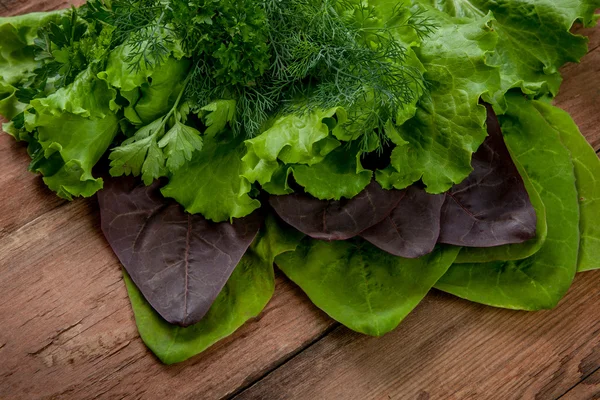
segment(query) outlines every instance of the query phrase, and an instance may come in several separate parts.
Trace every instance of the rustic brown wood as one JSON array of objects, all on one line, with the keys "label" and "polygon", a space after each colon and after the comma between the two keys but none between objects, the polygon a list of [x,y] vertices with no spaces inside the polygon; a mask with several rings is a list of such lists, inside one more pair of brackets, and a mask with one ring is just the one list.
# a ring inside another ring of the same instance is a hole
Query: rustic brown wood
[{"label": "rustic brown wood", "polygon": [[569,64],[562,69],[564,80],[560,92],[555,101],[556,105],[568,111],[579,126],[582,132],[596,150],[600,150],[600,27],[584,29],[577,29],[576,33],[588,36],[590,40],[589,46],[590,50],[580,64]]},{"label": "rustic brown wood", "polygon": [[4,237],[23,225],[50,210],[66,202],[52,194],[47,188],[39,177],[26,170],[30,160],[25,147],[6,134],[0,134],[0,171],[3,171],[0,175],[0,203],[0,238]]},{"label": "rustic brown wood", "polygon": [[559,399],[564,400],[593,400],[600,399],[600,370],[596,370],[593,374],[588,377],[578,385],[573,388],[562,397]]},{"label": "rustic brown wood", "polygon": [[[340,327],[315,308],[293,284],[278,275],[275,296],[261,316],[199,356],[176,366],[164,366],[150,353],[139,339],[121,276],[119,263],[100,234],[95,200],[79,200],[69,204],[55,197],[37,177],[25,171],[28,160],[25,149],[4,134],[0,138],[0,375],[0,398],[225,398],[241,392],[241,398],[386,398],[473,398],[555,398],[565,393],[565,398],[586,399],[598,391],[600,356],[600,272],[582,274],[558,310],[532,314],[487,308],[434,292],[396,331],[380,339],[366,338]],[[600,149],[599,79],[600,29],[581,31],[591,36],[592,53],[578,66],[565,67],[565,84],[556,104],[571,112],[592,144]],[[5,15],[65,7],[69,0],[0,0],[0,14]]]},{"label": "rustic brown wood", "polygon": [[200,393],[207,398],[221,398],[251,382],[304,347],[334,324],[308,302],[299,290],[281,278],[277,278],[277,294],[259,318],[250,322],[234,335],[191,361],[173,366],[165,366],[152,356],[138,337],[118,262],[100,232],[97,205],[92,200],[74,202],[51,210],[0,240],[0,360],[0,398],[34,398],[67,395],[76,398],[91,398],[109,391],[111,396],[142,395],[145,391],[160,398],[175,395],[183,397]]},{"label": "rustic brown wood", "polygon": [[432,293],[395,331],[381,338],[372,338],[360,335],[341,327],[237,397],[241,400],[278,398],[295,399],[466,399],[556,399],[600,366],[600,271],[580,275],[569,294],[556,310],[533,313],[494,309],[461,300],[439,292]]}]

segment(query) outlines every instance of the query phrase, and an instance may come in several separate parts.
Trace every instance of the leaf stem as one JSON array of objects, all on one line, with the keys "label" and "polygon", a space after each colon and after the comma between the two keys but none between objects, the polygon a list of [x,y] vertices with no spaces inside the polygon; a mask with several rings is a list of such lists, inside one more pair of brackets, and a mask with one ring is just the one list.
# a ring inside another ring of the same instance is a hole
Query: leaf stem
[{"label": "leaf stem", "polygon": [[192,72],[190,72],[184,82],[182,89],[179,94],[174,104],[169,113],[164,116],[162,121],[160,125],[158,126],[154,135],[158,134],[162,129],[163,133],[167,122],[176,111],[182,99],[185,92],[190,81],[192,76]]}]

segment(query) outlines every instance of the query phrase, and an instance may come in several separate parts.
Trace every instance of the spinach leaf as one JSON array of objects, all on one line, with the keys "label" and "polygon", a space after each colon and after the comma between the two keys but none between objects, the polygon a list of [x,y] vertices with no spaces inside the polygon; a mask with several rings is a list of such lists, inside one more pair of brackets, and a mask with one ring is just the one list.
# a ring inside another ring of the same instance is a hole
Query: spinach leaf
[{"label": "spinach leaf", "polygon": [[279,196],[273,195],[269,197],[269,202],[277,214],[287,223],[312,238],[326,240],[344,240],[356,236],[364,230],[376,224],[385,218],[404,196],[404,191],[390,190],[384,190],[373,180],[360,194],[350,200],[344,199],[337,201],[324,201],[302,193],[296,193]]},{"label": "spinach leaf", "polygon": [[186,326],[196,323],[203,318],[229,278],[232,272],[258,233],[262,218],[258,213],[230,222],[214,223],[199,215],[186,214],[181,206],[174,201],[164,199],[160,193],[160,181],[149,186],[139,185],[133,178],[109,179],[105,188],[98,195],[101,213],[102,229],[108,241],[130,276],[152,307],[169,323]]},{"label": "spinach leaf", "polygon": [[505,145],[498,120],[491,107],[486,105],[488,114],[487,123],[488,136],[482,145],[474,155],[472,161],[473,171],[468,178],[448,191],[441,215],[441,226],[439,242],[452,245],[480,248],[498,246],[511,243],[520,243],[533,238],[536,233],[536,215],[521,177]]},{"label": "spinach leaf", "polygon": [[572,162],[569,152],[562,144],[556,131],[530,101],[515,93],[507,96],[508,111],[500,120],[506,143],[512,154],[525,169],[545,204],[547,211],[548,234],[545,243],[537,253],[523,260],[515,261],[501,261],[477,264],[454,264],[435,286],[440,289],[472,301],[505,308],[531,310],[553,308],[568,290],[576,273],[579,243],[579,207]]},{"label": "spinach leaf", "polygon": [[600,268],[600,225],[598,219],[600,215],[600,161],[596,153],[587,141],[581,134],[578,128],[568,113],[560,109],[536,100],[534,105],[537,110],[559,134],[562,142],[570,152],[574,166],[577,188],[579,196],[581,242],[580,243],[578,267],[578,271],[586,271]]},{"label": "spinach leaf", "polygon": [[512,159],[520,174],[532,204],[535,210],[537,222],[536,229],[536,237],[525,242],[485,248],[467,247],[463,247],[456,260],[455,263],[483,263],[493,261],[499,261],[520,260],[531,256],[538,252],[545,242],[547,234],[546,208],[539,194],[524,168],[520,164],[515,157],[511,155]]},{"label": "spinach leaf", "polygon": [[302,237],[298,233],[279,226],[273,217],[268,217],[265,225],[242,259],[202,320],[186,328],[168,323],[150,305],[125,271],[124,276],[139,332],[144,342],[163,363],[170,364],[183,361],[203,351],[218,341],[232,334],[248,320],[258,315],[270,300],[274,290],[274,281],[273,260],[279,254],[294,250]]},{"label": "spinach leaf", "polygon": [[423,189],[414,185],[406,189],[405,195],[400,202],[384,220],[362,232],[360,236],[379,248],[393,255],[408,258],[416,258],[432,252],[438,240],[440,229],[440,218],[442,206],[445,200],[445,195],[433,195],[426,193]]},{"label": "spinach leaf", "polygon": [[388,254],[360,238],[344,241],[326,242],[305,238],[295,252],[287,253],[276,257],[276,264],[287,276],[304,290],[312,302],[333,318],[353,330],[370,335],[380,336],[394,329],[424,297],[435,283],[446,271],[458,254],[459,248],[448,246],[439,246],[431,253],[418,259],[406,259]]}]

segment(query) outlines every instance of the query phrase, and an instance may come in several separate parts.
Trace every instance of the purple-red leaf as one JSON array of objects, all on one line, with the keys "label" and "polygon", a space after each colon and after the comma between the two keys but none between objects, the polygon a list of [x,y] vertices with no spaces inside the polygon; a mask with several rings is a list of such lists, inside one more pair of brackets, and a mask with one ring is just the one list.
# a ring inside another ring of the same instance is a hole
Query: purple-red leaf
[{"label": "purple-red leaf", "polygon": [[232,222],[213,223],[198,215],[186,214],[180,204],[162,197],[158,181],[148,187],[137,185],[132,178],[107,179],[104,189],[98,195],[101,213],[102,230],[112,248],[136,285],[156,311],[168,322],[183,326],[194,324],[202,319],[229,278],[234,269],[258,233],[263,218],[257,213],[242,219],[236,219]]},{"label": "purple-red leaf", "polygon": [[345,240],[356,236],[366,229],[376,224],[386,217],[399,202],[404,195],[404,191],[394,190],[385,190],[373,180],[362,192],[352,199],[343,199],[339,201],[323,201],[306,194],[300,193],[278,196],[270,196],[269,201],[277,214],[286,222],[303,233],[315,239],[328,240]]},{"label": "purple-red leaf", "polygon": [[472,163],[474,170],[466,180],[452,188],[447,194],[446,200],[442,208],[441,227],[439,242],[468,247],[490,247],[513,243],[521,243],[534,237],[536,233],[536,215],[521,177],[505,145],[498,120],[491,107],[487,105],[488,110],[487,127],[489,135],[480,148],[473,156]]},{"label": "purple-red leaf", "polygon": [[426,193],[424,189],[412,186],[405,190],[406,193],[398,205],[384,220],[361,233],[362,237],[376,246],[390,254],[406,258],[417,258],[432,252],[438,240],[440,229],[440,217],[442,205],[445,199],[444,195],[433,195]]}]

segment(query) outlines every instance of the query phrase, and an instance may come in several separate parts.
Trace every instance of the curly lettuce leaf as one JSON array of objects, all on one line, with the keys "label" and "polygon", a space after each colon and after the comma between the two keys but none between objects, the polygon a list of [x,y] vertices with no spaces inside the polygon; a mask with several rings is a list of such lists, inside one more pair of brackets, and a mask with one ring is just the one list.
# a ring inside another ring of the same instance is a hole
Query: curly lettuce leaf
[{"label": "curly lettuce leaf", "polygon": [[33,159],[31,169],[44,175],[43,181],[61,197],[68,199],[79,196],[89,197],[104,186],[102,179],[93,177],[92,169],[109,147],[118,132],[118,119],[115,113],[109,109],[117,93],[98,79],[88,70],[80,74],[72,84],[45,98],[32,101],[32,109],[25,112],[25,127],[29,132],[30,149]]},{"label": "curly lettuce leaf", "polygon": [[21,113],[27,108],[27,104],[22,103],[17,99],[16,94],[17,89],[13,86],[2,81],[0,77],[0,115],[4,117],[9,120],[13,119],[15,117]]},{"label": "curly lettuce leaf", "polygon": [[375,336],[380,336],[392,330],[414,309],[453,262],[460,249],[449,246],[439,246],[431,253],[418,259],[406,259],[391,255],[360,239],[343,241],[325,242],[307,238],[303,240],[296,250],[278,256],[275,261],[279,268],[307,294],[313,303],[334,319],[355,331]]},{"label": "curly lettuce leaf", "polygon": [[125,110],[125,115],[130,122],[137,125],[145,125],[166,114],[174,104],[183,87],[190,65],[190,60],[170,56],[160,63],[155,62],[149,63],[142,62],[138,68],[132,69],[127,59],[130,55],[131,49],[130,45],[121,45],[114,49],[108,57],[106,69],[98,74],[98,77],[119,90],[121,94],[129,103]]},{"label": "curly lettuce leaf", "polygon": [[37,36],[38,29],[48,24],[48,23],[57,21],[62,13],[62,11],[55,11],[57,12],[33,13],[20,16],[6,17],[0,17],[0,80],[10,85],[14,85],[18,83],[42,64],[39,60],[35,60],[34,49],[34,40]]},{"label": "curly lettuce leaf", "polygon": [[430,84],[430,92],[420,100],[415,117],[396,128],[399,135],[397,146],[393,150],[390,167],[377,173],[377,180],[384,187],[402,189],[421,179],[426,186],[426,191],[433,194],[442,193],[463,180],[471,173],[471,157],[486,137],[485,123],[486,115],[485,107],[479,104],[480,97],[486,93],[493,93],[499,88],[500,78],[497,68],[489,66],[488,57],[496,46],[497,36],[492,27],[493,16],[489,15],[473,21],[452,18],[436,10],[428,10],[427,14],[438,26],[437,31],[414,50],[426,69],[425,78]]},{"label": "curly lettuce leaf", "polygon": [[247,152],[243,159],[243,170],[242,175],[251,182],[258,182],[263,185],[271,181],[272,176],[279,167],[280,161],[286,164],[300,164],[313,165],[322,161],[331,151],[340,146],[340,142],[330,136],[330,129],[327,123],[336,115],[337,108],[328,110],[311,112],[303,114],[290,114],[278,118],[269,129],[258,136],[246,141]]},{"label": "curly lettuce leaf", "polygon": [[273,217],[268,217],[264,228],[234,270],[225,286],[201,321],[186,328],[170,324],[161,317],[144,298],[139,290],[124,271],[124,278],[141,338],[160,360],[166,364],[171,364],[183,361],[203,351],[218,341],[232,334],[248,320],[258,315],[270,300],[274,291],[274,279],[273,262],[276,256],[295,249],[302,236],[292,230],[280,227]]},{"label": "curly lettuce leaf", "polygon": [[548,232],[544,245],[533,256],[517,261],[501,261],[477,264],[454,264],[435,286],[440,289],[468,300],[494,306],[513,309],[534,310],[553,308],[569,289],[577,269],[580,236],[579,231],[579,205],[572,162],[569,152],[562,144],[558,133],[543,115],[536,109],[535,105],[518,94],[511,94],[507,99],[508,108],[506,116],[500,117],[506,144],[512,155],[525,169],[546,207]]},{"label": "curly lettuce leaf", "polygon": [[200,213],[206,218],[215,222],[225,221],[230,219],[243,217],[260,207],[260,202],[249,195],[252,187],[248,180],[241,175],[243,168],[242,158],[246,151],[246,146],[239,138],[225,137],[221,139],[213,137],[205,139],[203,149],[194,153],[192,160],[186,163],[172,175],[169,182],[162,190],[163,195],[173,198],[185,207],[186,211],[193,214]]},{"label": "curly lettuce leaf", "polygon": [[489,62],[500,67],[502,80],[502,88],[492,95],[496,103],[504,107],[502,97],[509,89],[518,87],[526,94],[537,96],[547,94],[556,95],[562,80],[559,68],[568,62],[578,62],[587,52],[587,38],[569,33],[575,20],[581,20],[588,26],[594,25],[598,17],[593,14],[600,5],[599,0],[573,0],[567,1],[545,0],[473,0],[467,1],[417,0],[421,3],[432,5],[452,16],[474,18],[480,18],[492,12],[496,20],[491,23],[498,36],[498,43],[495,55]]},{"label": "curly lettuce leaf", "polygon": [[61,88],[48,96],[43,98],[38,98],[31,100],[30,105],[37,111],[53,113],[55,115],[65,112],[75,115],[87,118],[103,118],[119,109],[115,101],[116,95],[116,91],[108,86],[107,83],[95,77],[95,75],[92,65],[79,74],[72,84],[66,87]]}]

